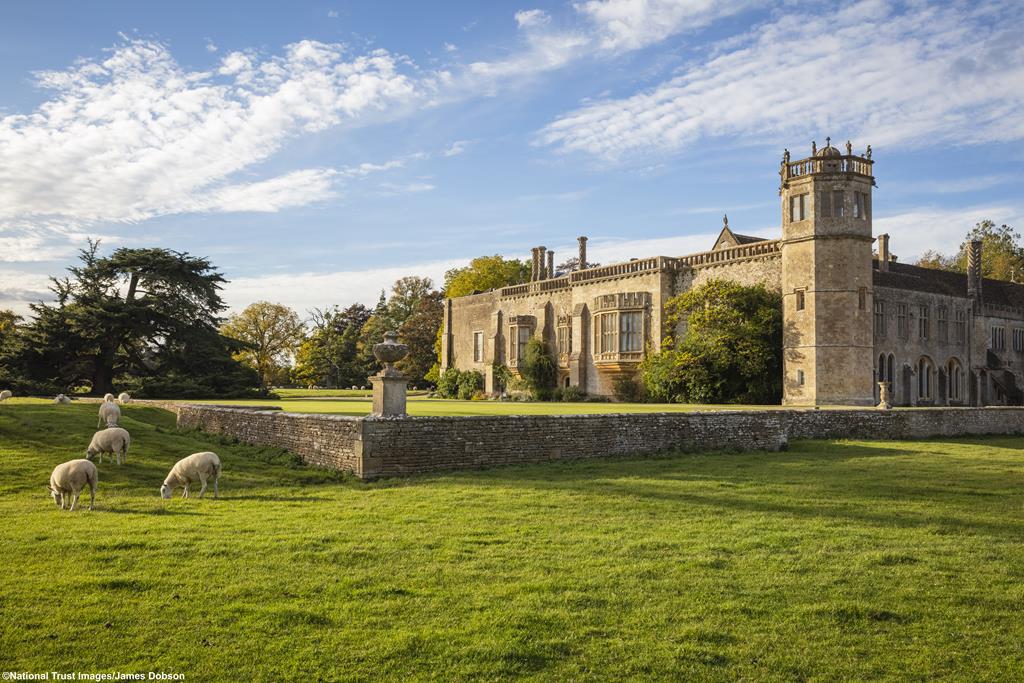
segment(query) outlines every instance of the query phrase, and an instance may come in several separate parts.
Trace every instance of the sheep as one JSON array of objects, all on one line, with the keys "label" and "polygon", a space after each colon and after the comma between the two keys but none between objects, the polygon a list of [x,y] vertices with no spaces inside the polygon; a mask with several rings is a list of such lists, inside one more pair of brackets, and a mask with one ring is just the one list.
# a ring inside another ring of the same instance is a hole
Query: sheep
[{"label": "sheep", "polygon": [[70,511],[74,511],[81,491],[88,484],[90,488],[90,501],[88,510],[92,510],[98,481],[98,470],[93,463],[85,459],[76,459],[58,465],[53,471],[50,478],[49,491],[55,503],[64,511],[65,503],[70,500]]},{"label": "sheep", "polygon": [[58,394],[54,399],[53,403],[56,405],[68,405],[71,403],[71,399],[66,396],[67,395],[62,394]]},{"label": "sheep", "polygon": [[13,393],[9,390],[2,390],[4,391],[0,391],[0,401],[3,401],[8,399],[12,397]]},{"label": "sheep", "polygon": [[108,394],[110,398],[104,400],[99,409],[97,428],[102,427],[104,422],[108,428],[119,426],[119,421],[121,416],[121,412],[112,395]]},{"label": "sheep", "polygon": [[201,482],[202,486],[198,496],[202,498],[207,487],[208,479],[212,478],[214,485],[214,497],[217,498],[218,492],[218,482],[221,469],[221,463],[219,458],[214,452],[198,452],[178,461],[171,470],[160,489],[161,498],[169,499],[174,489],[179,486],[183,487],[183,498],[189,498],[189,486],[197,480]]},{"label": "sheep", "polygon": [[118,403],[122,405],[129,403],[131,400],[130,394],[126,392],[122,392],[117,398]]},{"label": "sheep", "polygon": [[103,398],[104,402],[113,402],[115,399],[114,395],[110,393],[106,393]]},{"label": "sheep", "polygon": [[116,457],[116,463],[120,465],[127,460],[127,454],[130,444],[130,435],[128,431],[119,427],[111,427],[95,433],[86,452],[86,457],[89,461],[99,454],[99,462],[102,463],[103,454],[112,452]]}]

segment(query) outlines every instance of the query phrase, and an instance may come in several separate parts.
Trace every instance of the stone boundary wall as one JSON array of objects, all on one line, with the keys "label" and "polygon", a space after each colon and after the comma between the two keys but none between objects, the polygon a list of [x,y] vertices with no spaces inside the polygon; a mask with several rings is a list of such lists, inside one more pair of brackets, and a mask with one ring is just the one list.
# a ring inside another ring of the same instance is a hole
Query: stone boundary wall
[{"label": "stone boundary wall", "polygon": [[409,475],[431,471],[476,468],[543,461],[657,453],[672,450],[695,451],[741,451],[785,449],[789,439],[911,439],[946,436],[1024,434],[1024,408],[928,408],[884,411],[868,409],[794,409],[598,415],[423,417],[383,418],[300,414],[213,405],[177,404],[178,427],[235,437],[249,444],[281,447],[299,455],[308,464],[349,472],[362,479]]}]

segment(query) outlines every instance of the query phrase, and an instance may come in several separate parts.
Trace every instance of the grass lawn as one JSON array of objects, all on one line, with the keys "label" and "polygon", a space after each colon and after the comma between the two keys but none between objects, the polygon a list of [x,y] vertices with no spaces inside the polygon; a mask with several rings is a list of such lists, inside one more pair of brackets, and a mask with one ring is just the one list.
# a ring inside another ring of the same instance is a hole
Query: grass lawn
[{"label": "grass lawn", "polygon": [[[896,679],[1021,680],[1024,676],[1024,519],[1024,463],[1021,438],[985,438],[914,442],[802,442],[783,453],[682,455],[524,466],[364,484],[299,465],[279,451],[226,444],[212,437],[174,432],[172,415],[154,408],[127,405],[123,422],[135,438],[126,466],[102,464],[96,511],[61,512],[44,495],[52,466],[82,454],[96,423],[96,405],[62,407],[26,402],[0,405],[0,671],[184,672],[188,681],[382,680],[499,680],[519,676],[543,680],[845,680]],[[175,459],[208,448],[224,460],[220,499],[161,501],[156,490]]]},{"label": "grass lawn", "polygon": [[[470,401],[427,398],[423,396],[410,396],[406,402],[409,415],[430,416],[463,415],[529,415],[688,412],[700,410],[772,409],[780,406],[750,405],[706,405],[594,402],[529,402],[507,401]],[[331,397],[315,398],[303,397],[262,400],[217,400],[187,401],[193,403],[209,403],[221,405],[259,405],[276,406],[288,412],[305,413],[324,413],[360,416],[370,414],[373,399],[368,397]]]}]

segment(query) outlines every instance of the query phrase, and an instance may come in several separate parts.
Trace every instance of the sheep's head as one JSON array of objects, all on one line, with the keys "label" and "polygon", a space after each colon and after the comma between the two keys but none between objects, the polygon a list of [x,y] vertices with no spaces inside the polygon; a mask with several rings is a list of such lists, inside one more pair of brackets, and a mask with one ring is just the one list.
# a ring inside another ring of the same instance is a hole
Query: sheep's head
[{"label": "sheep's head", "polygon": [[112,402],[116,399],[115,398],[113,394],[107,393],[104,397],[104,402]]},{"label": "sheep's head", "polygon": [[85,455],[87,460],[92,460],[95,454],[91,448],[86,451]]},{"label": "sheep's head", "polygon": [[62,506],[63,499],[62,494],[58,491],[52,488],[49,489],[49,494],[53,499],[55,503],[58,507]]},{"label": "sheep's head", "polygon": [[160,494],[163,499],[170,499],[172,495],[172,487],[166,483],[161,486],[160,490]]}]

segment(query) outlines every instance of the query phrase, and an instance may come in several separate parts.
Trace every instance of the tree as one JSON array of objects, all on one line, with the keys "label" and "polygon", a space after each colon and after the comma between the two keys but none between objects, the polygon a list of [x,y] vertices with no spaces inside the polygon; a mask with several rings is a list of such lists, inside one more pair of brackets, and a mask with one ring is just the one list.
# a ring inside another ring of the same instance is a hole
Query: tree
[{"label": "tree", "polygon": [[536,337],[531,337],[527,344],[523,357],[518,368],[522,378],[534,399],[541,400],[550,400],[557,378],[557,368],[553,357],[546,343]]},{"label": "tree", "polygon": [[467,267],[452,269],[446,272],[444,283],[444,297],[452,298],[526,282],[530,274],[530,264],[516,259],[505,259],[499,255],[484,256],[473,259]]},{"label": "tree", "polygon": [[442,306],[443,296],[441,292],[431,291],[420,298],[416,311],[398,329],[400,340],[409,346],[409,354],[397,363],[396,367],[412,379],[412,384],[417,387],[425,387],[430,383],[427,377],[435,363],[436,355],[434,344],[441,326],[443,313]]},{"label": "tree", "polygon": [[[217,334],[218,314],[225,308],[219,294],[224,278],[207,259],[165,249],[117,249],[109,258],[98,255],[99,243],[90,241],[88,248],[80,251],[80,265],[69,268],[70,277],[50,279],[56,302],[31,304],[35,319],[20,330],[21,348],[17,362],[26,380],[67,389],[89,383],[94,394],[113,392],[115,380],[137,388],[162,373],[183,348],[203,348],[205,353],[216,355],[218,363],[228,355],[228,344]],[[232,374],[230,385],[244,387],[245,373],[239,374],[228,358],[228,365],[219,364],[217,372]],[[193,379],[201,386],[206,378],[196,375]]]},{"label": "tree", "polygon": [[371,310],[360,304],[354,304],[343,310],[333,307],[322,310],[314,309],[311,314],[312,333],[303,341],[296,354],[295,377],[306,384],[333,387],[363,386],[371,372],[361,361],[358,352],[358,344],[361,331],[371,315]]},{"label": "tree", "polygon": [[998,226],[991,220],[985,219],[976,224],[967,234],[956,255],[948,256],[933,250],[926,251],[915,264],[922,267],[951,270],[963,273],[967,272],[968,254],[970,243],[975,240],[982,240],[982,275],[987,278],[1010,281],[1015,281],[1024,277],[1024,246],[1021,241],[1021,235],[1011,227],[1005,224]]},{"label": "tree", "polygon": [[782,399],[782,315],[780,294],[766,289],[763,285],[747,286],[724,280],[712,280],[700,287],[670,299],[666,304],[666,329],[679,331],[681,335],[667,335],[659,353],[649,354],[641,364],[641,378],[648,395],[654,400],[702,403],[776,403]]},{"label": "tree", "polygon": [[276,378],[280,378],[282,369],[290,365],[295,351],[302,340],[304,330],[302,322],[294,310],[280,304],[263,301],[251,304],[240,313],[231,316],[221,329],[222,335],[241,342],[244,346],[235,355],[235,359],[256,370],[264,387],[270,387]]},{"label": "tree", "polygon": [[[435,302],[438,307],[437,326],[433,331],[435,337],[440,325],[440,294],[433,290],[433,283],[430,278],[411,276],[398,279],[392,287],[391,298],[386,298],[383,291],[372,315],[364,326],[360,336],[359,353],[362,361],[373,373],[379,368],[379,364],[373,356],[372,349],[374,345],[383,341],[383,335],[389,331],[401,332],[402,328],[421,311],[420,306],[424,300]],[[406,367],[418,373],[412,376],[417,381],[421,380],[430,368],[429,363],[420,373],[419,368],[425,353],[430,353],[433,346],[433,337],[425,346],[422,337],[423,326],[433,322],[429,312],[406,331],[411,335],[407,342],[411,346],[409,355],[414,357]]]},{"label": "tree", "polygon": [[[579,270],[579,257],[572,257],[567,259],[555,267],[557,272],[566,273]],[[587,268],[593,268],[600,267],[601,263],[593,263],[587,262]]]}]

